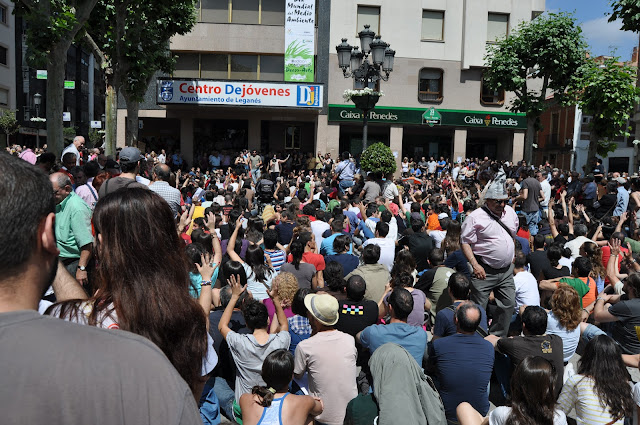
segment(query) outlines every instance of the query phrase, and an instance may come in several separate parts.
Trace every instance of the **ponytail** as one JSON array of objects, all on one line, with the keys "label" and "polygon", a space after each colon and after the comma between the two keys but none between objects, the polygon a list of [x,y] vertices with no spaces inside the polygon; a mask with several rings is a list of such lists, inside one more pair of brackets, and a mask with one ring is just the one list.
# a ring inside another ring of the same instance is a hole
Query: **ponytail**
[{"label": "ponytail", "polygon": [[252,389],[252,394],[257,395],[260,399],[259,404],[263,407],[270,407],[272,403],[274,397],[275,391],[273,388],[269,388],[262,386],[254,386]]}]

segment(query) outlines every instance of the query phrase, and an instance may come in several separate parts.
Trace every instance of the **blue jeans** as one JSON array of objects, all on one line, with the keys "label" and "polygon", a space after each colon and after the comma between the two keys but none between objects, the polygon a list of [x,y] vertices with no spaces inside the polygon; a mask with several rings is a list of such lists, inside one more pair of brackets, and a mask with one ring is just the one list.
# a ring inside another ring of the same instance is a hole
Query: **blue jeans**
[{"label": "blue jeans", "polygon": [[252,177],[254,185],[255,183],[256,185],[259,180],[261,175],[261,173],[260,169],[252,169],[251,172]]},{"label": "blue jeans", "polygon": [[607,333],[603,330],[596,326],[592,324],[589,324],[582,333],[581,338],[582,339],[586,342],[590,341],[592,339],[597,336],[602,335],[607,335]]},{"label": "blue jeans", "polygon": [[540,213],[539,211],[535,211],[533,212],[523,212],[524,216],[525,216],[526,222],[530,232],[531,236],[534,236],[538,234],[538,225],[540,218]]},{"label": "blue jeans", "polygon": [[213,388],[218,399],[220,407],[220,409],[225,416],[233,421],[233,404],[235,397],[234,390],[230,387],[225,379],[220,377],[215,377],[214,385]]},{"label": "blue jeans", "polygon": [[355,184],[353,180],[348,180],[344,179],[346,180],[341,180],[339,183],[339,188],[341,193],[345,193],[348,188],[354,186],[354,184]]},{"label": "blue jeans", "polygon": [[199,408],[201,419],[204,425],[217,425],[221,423],[219,400],[214,390],[214,379],[209,379],[205,385],[200,401],[200,406]]},{"label": "blue jeans", "polygon": [[494,371],[498,382],[500,387],[501,392],[506,400],[510,392],[511,366],[511,359],[506,355],[496,352],[496,355],[494,365]]}]

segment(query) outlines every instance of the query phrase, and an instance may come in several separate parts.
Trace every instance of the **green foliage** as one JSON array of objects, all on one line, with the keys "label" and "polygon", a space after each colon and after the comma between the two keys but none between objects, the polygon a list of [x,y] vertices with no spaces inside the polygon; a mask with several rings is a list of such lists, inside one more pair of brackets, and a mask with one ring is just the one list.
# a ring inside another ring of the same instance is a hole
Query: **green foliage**
[{"label": "green foliage", "polygon": [[102,139],[102,134],[98,132],[100,131],[97,129],[93,128],[89,130],[88,137],[90,143],[92,147],[95,147]]},{"label": "green foliage", "polygon": [[611,0],[609,2],[612,8],[612,13],[609,19],[609,23],[619,19],[622,21],[622,30],[627,31],[640,32],[640,1],[636,0]]},{"label": "green foliage", "polygon": [[389,147],[384,144],[379,142],[367,147],[361,155],[360,162],[362,170],[370,172],[378,172],[383,174],[394,173],[397,167],[395,158],[392,153]]},{"label": "green foliage", "polygon": [[176,34],[184,35],[192,29],[196,22],[196,0],[165,0],[143,1],[100,0],[94,9],[86,29],[109,61],[114,70],[116,90],[123,89],[126,97],[141,102],[151,79],[158,70],[169,75],[172,71],[176,60],[169,55],[169,39]]},{"label": "green foliage", "polygon": [[[536,126],[539,127],[539,117],[547,107],[546,96],[552,94],[558,98],[562,97],[574,74],[585,61],[586,44],[580,28],[572,15],[563,13],[550,13],[538,17],[530,22],[524,22],[511,34],[506,38],[493,45],[489,45],[486,59],[488,68],[484,75],[484,81],[494,90],[505,90],[517,94],[509,108],[514,112],[526,113],[528,118],[536,119]],[[537,78],[542,85],[542,90],[533,90],[530,83]]]},{"label": "green foliage", "polygon": [[63,130],[63,136],[64,140],[72,140],[76,137],[77,133],[77,128],[75,127],[64,127]]},{"label": "green foliage", "polygon": [[8,137],[18,132],[20,126],[16,118],[16,111],[12,110],[5,110],[0,116],[0,128]]},{"label": "green foliage", "polygon": [[630,136],[628,122],[632,117],[634,106],[640,99],[640,88],[635,87],[635,69],[628,66],[623,66],[618,63],[619,58],[608,58],[601,64],[591,60],[586,62],[576,75],[569,90],[569,94],[577,99],[578,104],[586,115],[591,115],[590,130],[598,137],[598,154],[605,156],[615,148],[615,144],[609,143],[608,140],[623,136]]}]

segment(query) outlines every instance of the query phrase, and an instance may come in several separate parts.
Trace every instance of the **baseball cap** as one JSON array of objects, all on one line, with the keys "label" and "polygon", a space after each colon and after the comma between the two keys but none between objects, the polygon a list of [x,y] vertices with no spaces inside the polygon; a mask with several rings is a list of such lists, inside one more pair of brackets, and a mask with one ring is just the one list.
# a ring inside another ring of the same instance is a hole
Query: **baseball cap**
[{"label": "baseball cap", "polygon": [[137,162],[144,158],[141,154],[140,149],[133,147],[130,146],[122,148],[119,156],[121,164],[123,162],[127,163],[128,162]]},{"label": "baseball cap", "polygon": [[620,184],[626,184],[627,182],[628,181],[624,178],[622,177],[618,177],[614,180]]},{"label": "baseball cap", "polygon": [[446,213],[441,213],[438,215],[438,219],[443,219],[448,218],[448,214]]},{"label": "baseball cap", "polygon": [[339,308],[339,304],[336,298],[328,294],[310,294],[304,297],[304,303],[309,313],[321,323],[327,326],[334,326],[338,321],[339,317],[338,312]]}]

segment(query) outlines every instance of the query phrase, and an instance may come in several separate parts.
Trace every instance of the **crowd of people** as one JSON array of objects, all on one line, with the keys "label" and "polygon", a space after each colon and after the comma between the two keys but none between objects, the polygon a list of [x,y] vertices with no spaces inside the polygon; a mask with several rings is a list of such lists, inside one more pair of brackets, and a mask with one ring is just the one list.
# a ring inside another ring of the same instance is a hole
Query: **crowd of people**
[{"label": "crowd of people", "polygon": [[621,424],[635,420],[640,402],[640,384],[633,384],[628,368],[638,368],[640,360],[640,233],[640,178],[606,171],[595,157],[587,174],[552,167],[485,159],[403,158],[397,175],[365,171],[348,151],[340,155],[261,153],[255,150],[203,153],[188,165],[179,152],[141,152],[137,147],[123,147],[114,158],[86,146],[80,135],[57,157],[50,153],[18,148],[0,156],[0,214],[6,222],[0,231],[0,335],[4,382],[0,407],[7,424],[32,422],[77,423],[103,418],[105,423],[219,423],[223,419],[242,424],[484,424],[566,424],[570,413],[579,424]]}]

